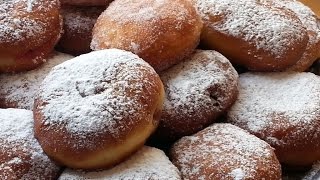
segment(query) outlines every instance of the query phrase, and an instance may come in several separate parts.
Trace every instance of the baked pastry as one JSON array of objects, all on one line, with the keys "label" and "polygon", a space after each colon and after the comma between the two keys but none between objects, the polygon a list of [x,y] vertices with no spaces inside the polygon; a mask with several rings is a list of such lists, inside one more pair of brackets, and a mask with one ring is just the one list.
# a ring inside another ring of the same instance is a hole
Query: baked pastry
[{"label": "baked pastry", "polygon": [[112,49],[93,52],[76,57],[57,66],[52,70],[42,83],[36,98],[34,111],[35,123],[35,134],[45,152],[53,159],[62,164],[72,168],[93,169],[110,167],[122,161],[142,146],[146,140],[158,125],[163,102],[164,90],[160,77],[156,73],[151,66],[134,54],[122,50]]},{"label": "baked pastry", "polygon": [[133,52],[146,61],[158,72],[162,71],[179,62],[184,58],[191,54],[198,44],[202,27],[202,22],[192,3],[188,0],[165,0],[161,1],[155,0],[116,0],[102,13],[94,27],[93,32],[93,39],[91,45],[92,50],[98,50],[112,48],[122,49]]},{"label": "baked pastry", "polygon": [[174,164],[177,166],[181,173],[183,179],[197,180],[198,179],[261,179],[272,180],[281,179],[281,168],[272,147],[265,142],[241,129],[230,124],[223,124],[217,123],[191,136],[184,137],[175,143],[170,152],[170,156]]},{"label": "baked pastry", "polygon": [[62,4],[78,6],[105,6],[109,4],[109,3],[113,1],[111,0],[60,0]]},{"label": "baked pastry", "polygon": [[153,137],[159,141],[167,142],[170,141],[172,142],[184,136],[193,134],[203,129],[211,124],[233,104],[237,97],[238,75],[236,71],[228,60],[218,52],[210,50],[198,50],[184,61],[167,70],[162,72],[160,76],[164,84],[166,94],[159,127]]},{"label": "baked pastry", "polygon": [[26,72],[15,74],[0,74],[0,108],[18,108],[32,110],[34,101],[35,95],[41,83],[53,67],[65,61],[73,58],[73,56],[57,52],[54,52],[48,57],[48,61],[41,66],[34,70]]},{"label": "baked pastry", "polygon": [[57,178],[59,174],[60,168],[56,165],[45,155],[38,142],[34,137],[33,128],[34,124],[32,111],[19,109],[0,109],[0,120],[1,124],[0,133],[0,179],[6,180],[8,179],[12,180],[19,179],[53,179]]},{"label": "baked pastry", "polygon": [[310,166],[316,161],[320,159],[320,108],[319,104],[320,100],[320,77],[310,73],[291,73],[286,72],[282,73],[245,73],[240,75],[239,90],[239,95],[237,100],[228,113],[227,118],[228,122],[247,130],[251,133],[264,140],[274,147],[279,161],[291,167]]},{"label": "baked pastry", "polygon": [[240,65],[254,71],[278,71],[286,69],[295,64],[302,56],[305,51],[308,41],[308,36],[307,31],[295,13],[284,8],[276,7],[262,3],[256,0],[226,0],[222,1],[218,0],[196,0],[196,6],[204,22],[204,26],[201,37],[202,44],[210,49],[216,50],[224,55],[234,64]]},{"label": "baked pastry", "polygon": [[60,4],[58,0],[8,0],[0,2],[0,72],[19,72],[34,69],[43,63],[51,52],[59,39],[62,29],[62,19],[59,14]]},{"label": "baked pastry", "polygon": [[59,180],[84,180],[95,179],[112,180],[135,179],[140,180],[147,179],[158,180],[162,179],[173,180],[179,180],[181,179],[179,170],[175,167],[164,153],[164,152],[158,149],[146,146],[144,147],[134,154],[128,159],[120,164],[112,168],[112,169],[97,171],[86,172],[77,170],[67,169],[61,174]]}]

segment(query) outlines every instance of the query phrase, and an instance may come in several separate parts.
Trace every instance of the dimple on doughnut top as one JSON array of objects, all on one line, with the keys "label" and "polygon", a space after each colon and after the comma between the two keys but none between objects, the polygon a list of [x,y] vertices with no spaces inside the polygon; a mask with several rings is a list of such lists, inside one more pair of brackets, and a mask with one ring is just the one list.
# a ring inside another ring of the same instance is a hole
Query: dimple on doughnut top
[{"label": "dimple on doughnut top", "polygon": [[320,78],[312,73],[289,73],[246,73],[240,75],[239,90],[239,95],[237,100],[228,113],[227,118],[228,121],[246,130],[264,140],[275,148],[279,161],[285,164],[293,166],[307,166],[320,159]]},{"label": "dimple on doughnut top", "polygon": [[136,179],[139,180],[147,179],[158,180],[179,180],[181,179],[179,170],[173,165],[164,152],[158,149],[152,147],[144,146],[137,153],[133,154],[130,158],[118,165],[110,169],[106,170],[86,172],[82,171],[78,171],[70,169],[66,169],[59,178],[59,180],[84,180],[89,179],[112,180]]},{"label": "dimple on doughnut top", "polygon": [[55,67],[44,80],[41,86],[35,102],[35,134],[46,153],[58,162],[73,168],[80,168],[91,169],[111,166],[119,162],[143,145],[148,136],[154,131],[158,124],[162,107],[164,92],[162,83],[159,77],[151,66],[137,56],[129,52],[115,49],[109,49],[94,52],[80,56],[65,62]]},{"label": "dimple on doughnut top", "polygon": [[53,49],[60,36],[62,25],[61,18],[59,14],[60,4],[58,0],[5,0],[0,2],[0,72],[9,72],[29,70],[35,68],[44,62],[46,57]]},{"label": "dimple on doughnut top", "polygon": [[274,7],[271,5],[259,3],[257,0],[226,0],[222,1],[218,0],[197,0],[196,5],[204,22],[204,26],[201,38],[203,44],[218,51],[227,57],[233,63],[244,66],[250,70],[261,71],[274,71],[283,70],[294,64],[300,59],[306,48],[308,40],[307,30],[306,30],[297,16],[293,12],[283,8]]},{"label": "dimple on doughnut top", "polygon": [[182,138],[175,143],[170,151],[170,155],[173,162],[178,168],[180,170],[183,179],[190,179],[194,180],[199,179],[232,179],[236,180],[247,179],[261,179],[274,180],[281,179],[281,167],[271,146],[265,142],[243,130],[233,125],[217,123],[191,136],[186,136]]},{"label": "dimple on doughnut top", "polygon": [[133,52],[146,61],[158,72],[168,68],[174,64],[176,64],[191,53],[195,49],[198,44],[202,27],[201,19],[192,4],[189,0],[116,0],[106,9],[98,19],[93,30],[93,39],[91,45],[92,50],[97,50],[111,48],[117,48],[127,50]]},{"label": "dimple on doughnut top", "polygon": [[57,178],[60,168],[53,163],[44,153],[34,135],[33,130],[34,124],[32,111],[19,109],[0,109],[0,120],[1,124],[0,135],[0,179],[53,179]]}]

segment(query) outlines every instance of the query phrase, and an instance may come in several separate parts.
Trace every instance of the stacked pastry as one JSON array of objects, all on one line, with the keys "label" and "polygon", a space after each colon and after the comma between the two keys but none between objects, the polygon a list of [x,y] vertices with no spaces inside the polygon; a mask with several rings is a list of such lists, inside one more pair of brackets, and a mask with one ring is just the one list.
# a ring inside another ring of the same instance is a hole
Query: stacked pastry
[{"label": "stacked pastry", "polygon": [[[89,1],[10,0],[0,2],[0,118],[4,125],[0,130],[0,179],[226,179],[281,179],[283,169],[308,169],[320,159],[320,77],[310,71],[312,65],[320,56],[320,32],[319,19],[311,9],[296,0],[117,0],[111,2],[104,0]],[[318,166],[314,165],[312,171],[304,178],[316,178]]]}]

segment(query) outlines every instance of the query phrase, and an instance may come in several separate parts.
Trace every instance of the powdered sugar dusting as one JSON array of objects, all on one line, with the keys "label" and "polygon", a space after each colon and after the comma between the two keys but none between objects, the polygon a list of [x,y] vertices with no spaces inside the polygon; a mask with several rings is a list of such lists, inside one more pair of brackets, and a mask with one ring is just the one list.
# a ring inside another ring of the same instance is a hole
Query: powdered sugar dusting
[{"label": "powdered sugar dusting", "polygon": [[312,167],[312,169],[301,179],[304,180],[316,180],[320,179],[320,162],[316,162]]},{"label": "powdered sugar dusting", "polygon": [[[320,78],[312,73],[246,73],[240,75],[240,80],[239,95],[238,99],[231,109],[228,114],[228,121],[246,129],[264,139],[274,145],[282,145],[286,146],[287,143],[296,141],[302,137],[308,137],[308,141],[318,144],[318,137],[320,137],[320,132],[316,130],[320,114]],[[276,132],[285,132],[290,133],[282,137],[281,133]],[[295,129],[291,133],[291,129]]]},{"label": "powdered sugar dusting", "polygon": [[[227,34],[236,38],[241,38],[248,42],[252,42],[254,46],[270,53],[279,60],[290,44],[294,41],[303,39],[303,35],[301,32],[305,31],[299,20],[288,18],[285,13],[276,8],[274,8],[263,5],[255,0],[223,0],[225,1],[217,0],[197,0],[197,6],[202,17],[208,23],[208,26],[224,34]],[[210,19],[216,19],[216,21],[210,22]]]},{"label": "powdered sugar dusting", "polygon": [[[260,179],[264,178],[269,179],[278,179],[280,175],[280,165],[276,158],[272,148],[268,144],[254,136],[239,128],[230,124],[215,124],[191,136],[184,137],[177,142],[171,150],[171,155],[174,163],[181,171],[183,178],[188,179]],[[259,174],[262,172],[268,172],[268,174]]]},{"label": "powdered sugar dusting", "polygon": [[166,155],[161,150],[154,148],[145,146],[135,154],[131,156],[128,160],[109,170],[93,172],[89,172],[77,171],[69,169],[65,170],[59,179],[60,180],[84,180],[88,179],[105,180],[115,180],[134,179],[141,180],[145,179],[160,180],[180,180],[180,173],[176,167],[171,163]]},{"label": "powdered sugar dusting", "polygon": [[89,143],[87,137],[90,135],[95,136],[107,132],[111,136],[116,137],[128,128],[131,129],[132,125],[138,122],[143,118],[149,117],[151,113],[149,108],[149,103],[158,91],[158,86],[155,81],[150,81],[149,77],[157,77],[155,71],[145,62],[137,56],[131,53],[125,51],[114,49],[98,51],[76,57],[57,66],[50,72],[41,85],[37,100],[41,103],[37,109],[44,117],[43,123],[48,130],[52,127],[59,129],[65,127],[67,132],[78,138],[87,143],[77,145],[81,146],[86,145],[86,147],[95,146],[96,142]]},{"label": "powdered sugar dusting", "polygon": [[37,69],[30,71],[17,74],[4,74],[0,75],[0,99],[4,104],[1,105],[4,107],[19,108],[31,110],[33,109],[33,104],[36,92],[37,92],[40,85],[48,73],[50,72],[51,68],[63,62],[72,58],[72,56],[66,54],[55,52],[51,58],[43,65]]},{"label": "powdered sugar dusting", "polygon": [[[19,179],[53,179],[58,174],[59,168],[49,160],[49,158],[45,155],[37,141],[34,137],[33,130],[33,116],[32,111],[25,110],[19,109],[0,109],[0,119],[1,123],[0,136],[0,150],[3,159],[0,159],[0,170],[10,169]],[[5,178],[0,174],[1,179]]]}]

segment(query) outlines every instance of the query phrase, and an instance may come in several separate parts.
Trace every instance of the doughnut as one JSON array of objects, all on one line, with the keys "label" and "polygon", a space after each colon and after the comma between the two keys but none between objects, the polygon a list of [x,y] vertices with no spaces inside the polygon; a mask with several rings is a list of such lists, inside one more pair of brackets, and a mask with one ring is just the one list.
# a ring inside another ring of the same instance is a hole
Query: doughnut
[{"label": "doughnut", "polygon": [[78,170],[66,169],[61,175],[58,180],[68,180],[91,179],[97,179],[112,180],[116,179],[120,180],[129,179],[135,179],[139,180],[148,179],[158,179],[179,180],[181,179],[179,170],[175,167],[164,153],[164,152],[158,149],[151,147],[145,146],[133,155],[128,159],[122,163],[116,166],[111,169],[106,170],[96,171],[87,172]]},{"label": "doughnut", "polygon": [[308,36],[307,31],[296,14],[291,11],[284,8],[276,7],[269,4],[263,4],[255,0],[226,0],[222,1],[218,0],[196,0],[196,6],[204,23],[204,27],[201,36],[201,42],[206,48],[216,50],[224,55],[234,64],[242,66],[252,71],[279,71],[284,70],[295,64],[302,56],[305,51],[308,41]]},{"label": "doughnut", "polygon": [[1,124],[0,133],[0,179],[54,179],[58,177],[59,172],[60,168],[56,165],[45,155],[38,142],[34,137],[33,128],[34,124],[32,111],[20,109],[0,109],[0,120]]},{"label": "doughnut", "polygon": [[146,61],[158,72],[162,71],[179,62],[192,53],[199,43],[202,26],[202,22],[195,8],[189,0],[115,0],[110,5],[99,17],[93,29],[93,38],[91,44],[92,50],[98,50],[112,48],[122,49],[133,52]]},{"label": "doughnut", "polygon": [[283,8],[287,8],[295,13],[299,18],[303,24],[306,28],[308,33],[309,39],[306,49],[304,53],[300,59],[296,64],[292,66],[287,69],[289,71],[301,71],[299,72],[305,71],[311,66],[316,59],[320,57],[320,21],[310,8],[309,8],[300,2],[295,0],[262,0],[263,2],[272,3],[276,6]]},{"label": "doughnut", "polygon": [[316,163],[312,165],[312,167],[303,178],[300,179],[304,180],[315,180],[320,179],[320,162],[316,162]]},{"label": "doughnut", "polygon": [[237,97],[237,91],[238,75],[236,71],[228,60],[218,52],[211,50],[197,50],[191,57],[184,61],[161,73],[160,76],[164,85],[166,94],[159,126],[154,136],[159,141],[174,141],[184,136],[193,134],[203,129],[211,124],[231,106]]},{"label": "doughnut", "polygon": [[59,51],[75,55],[78,55],[91,52],[90,45],[92,38],[92,30],[94,25],[96,21],[99,16],[105,9],[104,7],[83,7],[67,6],[63,6],[61,12],[64,22],[63,28],[64,32],[57,46],[57,48]]},{"label": "doughnut", "polygon": [[320,77],[313,74],[304,72],[300,73],[288,72],[280,73],[245,73],[240,75],[239,81],[239,94],[238,98],[227,114],[227,121],[246,130],[269,143],[274,148],[280,162],[290,167],[297,168],[311,166],[315,161],[320,160],[320,108],[319,104],[320,100]]},{"label": "doughnut", "polygon": [[146,140],[158,126],[163,102],[164,90],[163,85],[160,78],[151,66],[136,55],[130,52],[116,49],[109,49],[94,52],[79,56],[54,67],[42,83],[35,99],[34,111],[35,123],[35,134],[45,152],[53,159],[57,162],[71,168],[82,169],[87,169],[108,168],[122,161],[142,146]]},{"label": "doughnut", "polygon": [[67,5],[84,6],[105,6],[109,4],[112,0],[60,0],[60,1],[63,5]]},{"label": "doughnut", "polygon": [[318,17],[319,19],[320,17],[320,4],[318,0],[298,0],[300,1],[311,8]]},{"label": "doughnut", "polygon": [[34,69],[46,61],[47,56],[51,53],[60,36],[62,29],[62,19],[59,14],[60,4],[58,0],[7,0],[5,1],[1,1],[0,6],[0,72],[19,72]]},{"label": "doughnut", "polygon": [[0,74],[0,108],[19,108],[23,109],[32,110],[33,108],[33,104],[35,95],[41,83],[44,79],[46,75],[50,72],[51,68],[63,62],[72,58],[73,56],[57,52],[54,52],[49,56],[48,61],[41,66],[34,70],[26,72],[15,74]]},{"label": "doughnut", "polygon": [[272,180],[281,179],[281,167],[271,146],[265,142],[241,129],[233,125],[229,124],[217,123],[191,136],[186,136],[182,138],[175,143],[170,151],[170,156],[173,163],[177,166],[181,173],[183,179],[188,179],[192,180],[201,179],[232,179],[236,180],[247,179],[265,179]]}]

